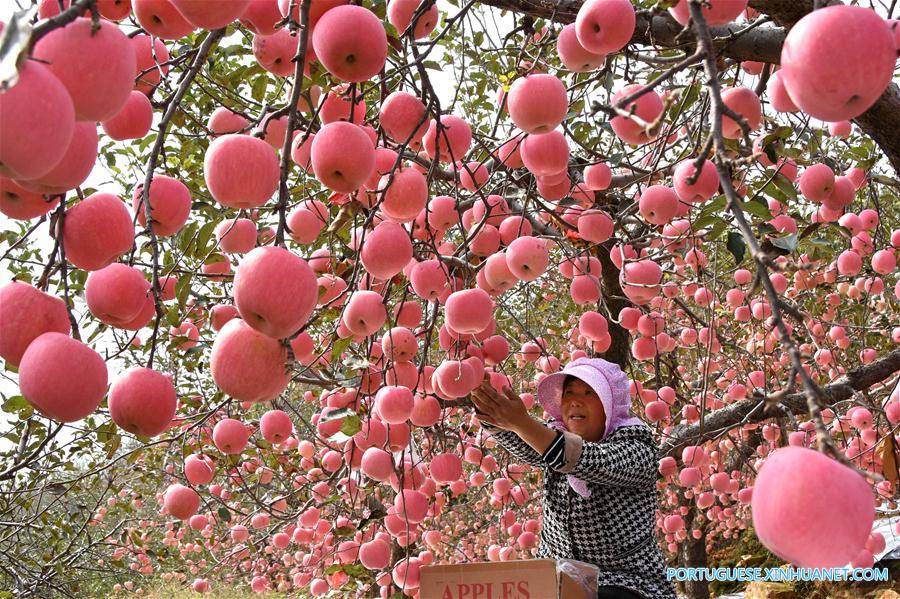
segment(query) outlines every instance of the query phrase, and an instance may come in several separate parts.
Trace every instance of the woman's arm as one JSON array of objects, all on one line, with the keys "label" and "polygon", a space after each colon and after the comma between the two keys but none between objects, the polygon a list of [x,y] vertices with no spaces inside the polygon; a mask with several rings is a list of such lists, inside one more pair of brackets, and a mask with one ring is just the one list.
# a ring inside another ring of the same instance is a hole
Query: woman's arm
[{"label": "woman's arm", "polygon": [[520,462],[539,467],[546,466],[540,454],[520,438],[517,434],[512,431],[502,429],[486,421],[482,421],[482,425],[498,443],[502,447]]},{"label": "woman's arm", "polygon": [[625,427],[614,432],[611,438],[607,441],[597,443],[584,441],[580,436],[567,432],[563,433],[565,447],[563,451],[555,452],[554,459],[548,459],[548,465],[556,471],[572,475],[589,482],[616,486],[637,487],[654,484],[658,474],[657,449],[648,428]]},{"label": "woman's arm", "polygon": [[519,397],[514,394],[509,388],[504,386],[500,394],[494,389],[486,376],[481,385],[472,392],[471,399],[476,408],[476,415],[499,442],[511,453],[523,461],[536,465],[544,465],[543,456],[559,434],[532,418]]}]

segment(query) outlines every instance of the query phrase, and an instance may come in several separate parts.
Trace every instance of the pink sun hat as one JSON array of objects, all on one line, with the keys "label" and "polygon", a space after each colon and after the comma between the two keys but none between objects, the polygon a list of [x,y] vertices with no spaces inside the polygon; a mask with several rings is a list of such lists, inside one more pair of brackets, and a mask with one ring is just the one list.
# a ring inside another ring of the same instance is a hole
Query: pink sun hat
[{"label": "pink sun hat", "polygon": [[630,386],[628,376],[617,364],[598,358],[579,358],[570,362],[559,372],[548,375],[539,382],[537,392],[537,399],[553,420],[563,424],[561,405],[563,385],[567,375],[580,379],[590,386],[598,394],[606,415],[606,428],[601,440],[605,438],[619,427],[631,425],[646,425],[643,421],[633,415],[631,408]]}]

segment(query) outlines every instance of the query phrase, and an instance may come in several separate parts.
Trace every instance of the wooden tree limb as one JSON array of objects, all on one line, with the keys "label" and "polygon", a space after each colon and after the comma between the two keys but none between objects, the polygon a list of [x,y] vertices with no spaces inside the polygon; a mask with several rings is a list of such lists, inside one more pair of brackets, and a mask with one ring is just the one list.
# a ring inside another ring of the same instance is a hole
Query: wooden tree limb
[{"label": "wooden tree limb", "polygon": [[[796,392],[777,399],[768,397],[756,396],[737,401],[706,416],[702,433],[698,424],[684,425],[675,427],[666,441],[661,444],[659,457],[678,455],[683,447],[690,445],[698,445],[717,437],[724,431],[741,423],[756,423],[773,417],[763,409],[764,405],[778,403],[788,409],[793,415],[808,415],[808,405],[806,394],[802,392]],[[829,407],[841,401],[851,398],[856,392],[864,390],[888,379],[900,370],[900,348],[868,364],[859,367],[848,372],[842,377],[822,388],[824,405]]]}]

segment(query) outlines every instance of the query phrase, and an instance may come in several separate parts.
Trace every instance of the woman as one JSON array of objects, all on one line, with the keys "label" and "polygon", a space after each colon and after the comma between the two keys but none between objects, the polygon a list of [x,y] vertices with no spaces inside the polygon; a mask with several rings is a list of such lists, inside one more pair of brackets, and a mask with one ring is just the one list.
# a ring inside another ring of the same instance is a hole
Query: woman
[{"label": "woman", "polygon": [[658,449],[649,426],[631,415],[628,377],[616,364],[597,358],[579,358],[569,363],[562,371],[545,377],[538,385],[537,398],[551,419],[548,425],[531,418],[520,398],[507,387],[499,394],[487,379],[471,394],[479,419],[503,448],[520,460],[544,469],[543,519],[538,558],[569,558],[594,564],[600,568],[598,598],[637,599],[676,599],[675,585],[666,579],[664,562],[655,537],[657,501]]}]

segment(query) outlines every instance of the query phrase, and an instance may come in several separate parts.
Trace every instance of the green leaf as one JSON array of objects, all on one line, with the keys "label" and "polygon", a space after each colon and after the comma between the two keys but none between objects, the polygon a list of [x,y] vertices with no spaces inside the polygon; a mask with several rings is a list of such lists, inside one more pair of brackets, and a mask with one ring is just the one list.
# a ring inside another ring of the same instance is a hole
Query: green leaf
[{"label": "green leaf", "polygon": [[106,451],[106,458],[111,460],[121,445],[121,436],[118,434],[113,434],[110,438],[105,445]]},{"label": "green leaf", "polygon": [[26,399],[20,395],[9,397],[2,405],[2,409],[4,412],[11,413],[17,412],[29,405]]},{"label": "green leaf", "polygon": [[251,87],[251,97],[258,102],[261,102],[265,97],[269,79],[268,75],[264,74],[258,76],[254,81]]},{"label": "green leaf", "polygon": [[734,256],[736,264],[740,264],[743,260],[746,252],[746,245],[742,236],[742,235],[734,231],[730,231],[728,234],[726,245],[730,253]]},{"label": "green leaf", "polygon": [[356,414],[354,414],[345,418],[340,428],[340,432],[350,437],[351,437],[361,430],[361,418]]},{"label": "green leaf", "polygon": [[349,338],[339,339],[333,343],[333,347],[331,353],[331,361],[333,362],[337,361],[340,356],[347,347],[351,344],[352,340],[348,337]]},{"label": "green leaf", "polygon": [[796,250],[798,243],[798,236],[795,234],[791,234],[784,237],[774,238],[771,239],[772,245],[790,252]]},{"label": "green leaf", "polygon": [[217,514],[219,517],[219,519],[226,523],[231,521],[232,516],[231,515],[231,511],[227,507],[223,506],[217,510]]},{"label": "green leaf", "polygon": [[741,208],[746,212],[765,220],[771,220],[773,217],[766,204],[762,199],[758,197],[754,199],[743,203]]},{"label": "green leaf", "polygon": [[190,274],[181,277],[176,281],[175,292],[179,305],[185,305],[191,290],[191,286],[190,285],[192,278]]},{"label": "green leaf", "polygon": [[797,193],[793,184],[789,179],[779,172],[774,176],[773,182],[776,186],[785,196],[794,200],[797,200]]},{"label": "green leaf", "polygon": [[322,416],[318,421],[322,423],[340,419],[347,417],[351,415],[356,415],[357,412],[349,408],[338,408],[340,409],[333,410]]}]

